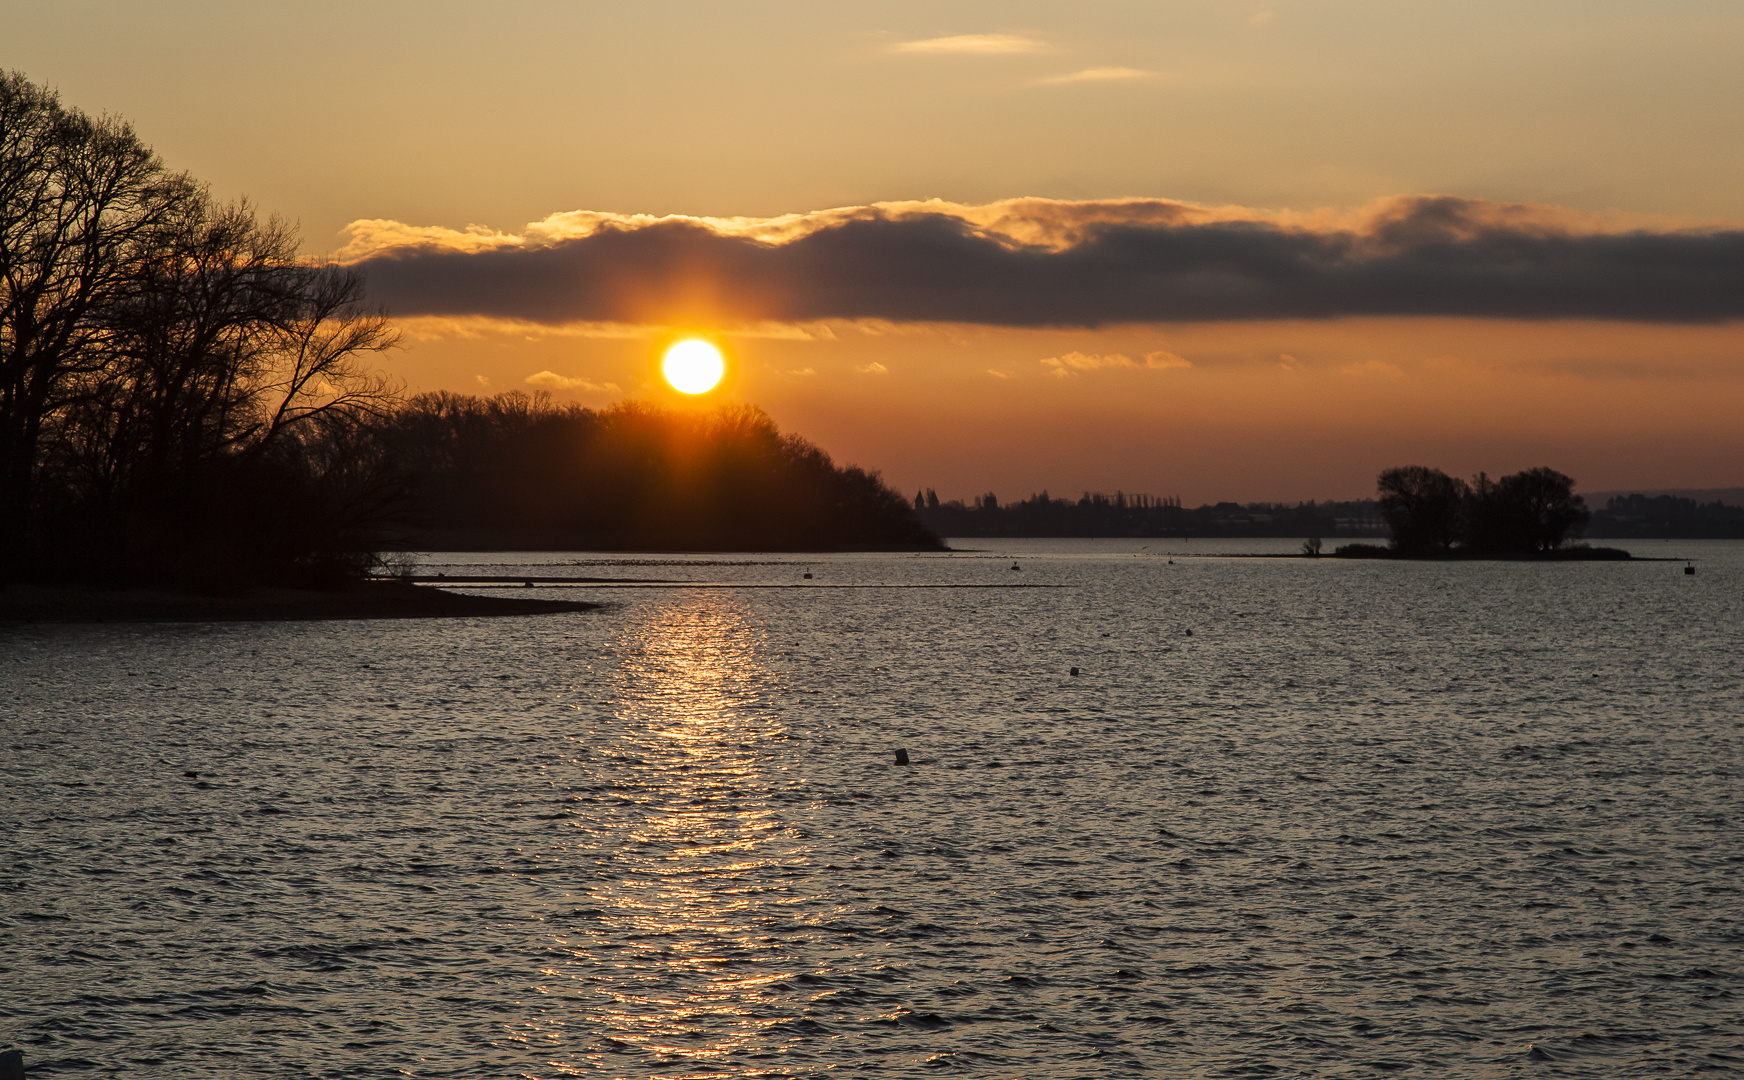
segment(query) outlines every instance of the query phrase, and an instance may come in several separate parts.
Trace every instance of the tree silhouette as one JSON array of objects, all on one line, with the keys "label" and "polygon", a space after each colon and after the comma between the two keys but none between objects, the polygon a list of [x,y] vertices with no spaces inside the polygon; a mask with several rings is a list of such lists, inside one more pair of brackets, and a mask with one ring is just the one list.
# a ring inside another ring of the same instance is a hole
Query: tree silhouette
[{"label": "tree silhouette", "polygon": [[12,72],[0,80],[0,575],[174,578],[300,573],[315,563],[335,566],[334,550],[356,540],[355,512],[384,498],[379,475],[362,489],[355,486],[371,457],[362,420],[383,414],[397,394],[365,361],[395,343],[385,318],[364,308],[361,279],[350,271],[301,261],[294,232],[280,220],[261,221],[246,204],[218,207],[193,179],[168,172],[124,123],[92,119],[61,104],[57,96]]},{"label": "tree silhouette", "polygon": [[1450,476],[1438,469],[1419,466],[1389,468],[1380,474],[1377,484],[1379,509],[1391,532],[1395,550],[1402,554],[1417,555],[1449,552],[1461,538],[1462,506],[1470,490],[1464,481]]},{"label": "tree silhouette", "polygon": [[1475,551],[1507,553],[1544,552],[1559,549],[1571,534],[1577,534],[1591,517],[1582,499],[1573,493],[1574,480],[1565,475],[1543,466],[1504,477],[1494,482],[1480,472],[1471,486],[1466,514],[1465,545]]},{"label": "tree silhouette", "polygon": [[19,558],[27,536],[44,423],[83,393],[108,360],[109,331],[95,315],[124,297],[142,254],[198,190],[187,177],[169,173],[126,124],[110,119],[94,119],[62,105],[56,93],[33,84],[18,72],[0,73],[0,522],[0,565]]}]

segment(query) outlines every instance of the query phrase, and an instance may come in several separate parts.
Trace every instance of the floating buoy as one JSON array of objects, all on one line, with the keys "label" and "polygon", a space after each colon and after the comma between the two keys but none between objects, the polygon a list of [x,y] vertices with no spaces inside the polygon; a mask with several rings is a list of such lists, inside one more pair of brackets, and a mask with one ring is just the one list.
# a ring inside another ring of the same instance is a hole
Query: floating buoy
[{"label": "floating buoy", "polygon": [[534,587],[534,581],[528,580],[524,582],[523,587],[527,587],[529,588]]},{"label": "floating buoy", "polygon": [[910,764],[908,752],[904,749],[898,749],[894,750],[894,765],[906,765]]},{"label": "floating buoy", "polygon": [[813,578],[813,574],[809,572],[803,573],[803,578],[808,580]]},{"label": "floating buoy", "polygon": [[1185,632],[1185,636],[1193,636],[1193,630],[1189,628]]},{"label": "floating buoy", "polygon": [[1015,571],[1020,571],[1021,567],[1015,563],[1010,567],[1010,570]]},{"label": "floating buoy", "polygon": [[1692,576],[1696,574],[1696,570],[1693,565],[1686,565],[1683,572],[1686,575]]},{"label": "floating buoy", "polygon": [[1075,677],[1080,674],[1080,669],[1077,667],[1070,667],[1070,675]]}]

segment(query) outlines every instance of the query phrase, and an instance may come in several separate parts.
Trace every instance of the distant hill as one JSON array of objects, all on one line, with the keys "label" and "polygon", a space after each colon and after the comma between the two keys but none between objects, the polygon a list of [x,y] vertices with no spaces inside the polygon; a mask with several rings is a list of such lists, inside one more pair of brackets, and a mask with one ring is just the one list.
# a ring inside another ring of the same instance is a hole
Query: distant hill
[{"label": "distant hill", "polygon": [[1664,496],[1687,499],[1699,504],[1723,503],[1729,506],[1744,507],[1744,487],[1730,487],[1709,489],[1641,489],[1588,492],[1581,493],[1588,507],[1596,510],[1602,508],[1613,498],[1640,495],[1650,498]]}]

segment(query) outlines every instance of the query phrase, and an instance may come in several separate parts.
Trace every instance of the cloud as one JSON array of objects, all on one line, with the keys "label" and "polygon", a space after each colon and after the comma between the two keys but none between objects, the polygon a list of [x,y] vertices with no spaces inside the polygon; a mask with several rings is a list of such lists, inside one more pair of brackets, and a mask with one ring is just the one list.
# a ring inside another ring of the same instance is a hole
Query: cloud
[{"label": "cloud", "polygon": [[1073,351],[1058,357],[1043,358],[1040,363],[1049,368],[1051,374],[1061,377],[1068,377],[1077,372],[1117,368],[1144,368],[1159,370],[1192,367],[1191,363],[1178,355],[1164,351],[1153,352],[1146,355],[1142,364],[1125,354],[1089,354]]},{"label": "cloud", "polygon": [[589,214],[555,215],[520,236],[482,242],[471,232],[449,242],[417,230],[376,230],[372,235],[417,236],[416,242],[378,246],[352,264],[364,274],[372,297],[398,316],[484,317],[544,324],[792,326],[834,320],[1068,327],[1208,321],[1404,316],[1710,323],[1744,318],[1744,228],[1716,226],[1697,228],[1527,204],[1504,204],[1447,196],[1411,196],[1384,200],[1356,210],[1267,211],[1156,200],[1065,201],[1022,198],[977,206],[931,201],[842,208],[770,219],[661,218]]},{"label": "cloud", "polygon": [[348,236],[348,241],[334,256],[341,261],[353,261],[383,249],[395,247],[428,247],[471,252],[524,245],[524,238],[471,224],[464,231],[435,226],[413,226],[389,219],[361,219],[350,223],[344,231]]},{"label": "cloud", "polygon": [[544,370],[529,376],[524,380],[526,384],[551,391],[579,391],[595,393],[617,392],[619,388],[615,383],[598,384],[584,378],[574,378],[562,376],[548,370]]},{"label": "cloud", "polygon": [[1066,74],[1048,77],[1037,80],[1037,85],[1064,85],[1091,82],[1099,82],[1149,80],[1159,77],[1158,73],[1143,70],[1121,67],[1097,67]]},{"label": "cloud", "polygon": [[1073,351],[1058,357],[1043,358],[1040,363],[1050,368],[1053,375],[1060,377],[1070,377],[1074,372],[1095,370],[1120,367],[1131,368],[1138,366],[1131,358],[1123,354],[1089,354]]},{"label": "cloud", "polygon": [[1263,28],[1275,19],[1275,12],[1268,10],[1264,10],[1250,17],[1248,21],[1249,26],[1255,28]]},{"label": "cloud", "polygon": [[1034,38],[1009,34],[972,34],[966,35],[944,36],[901,43],[893,46],[891,51],[902,53],[929,54],[1004,55],[1041,52],[1047,48],[1046,44]]},{"label": "cloud", "polygon": [[873,362],[866,365],[857,367],[858,371],[864,374],[878,375],[880,376],[889,374],[889,369],[881,363],[877,362]]}]

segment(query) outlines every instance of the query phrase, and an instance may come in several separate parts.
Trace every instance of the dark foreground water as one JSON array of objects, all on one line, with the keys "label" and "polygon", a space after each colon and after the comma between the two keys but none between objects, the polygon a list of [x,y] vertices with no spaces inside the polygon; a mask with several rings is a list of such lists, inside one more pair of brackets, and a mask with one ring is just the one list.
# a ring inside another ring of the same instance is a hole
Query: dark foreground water
[{"label": "dark foreground water", "polygon": [[[1203,544],[994,543],[992,555],[634,559],[516,556],[514,573],[681,578],[741,587],[570,591],[613,601],[600,612],[497,620],[0,628],[0,1044],[24,1048],[32,1076],[225,1077],[901,1076],[1076,1077],[1716,1077],[1744,1075],[1743,545],[1679,543],[1699,565],[1410,565],[1176,556]],[[475,571],[504,557],[432,556],[431,570]],[[837,588],[852,583],[991,585],[999,588]]]}]

